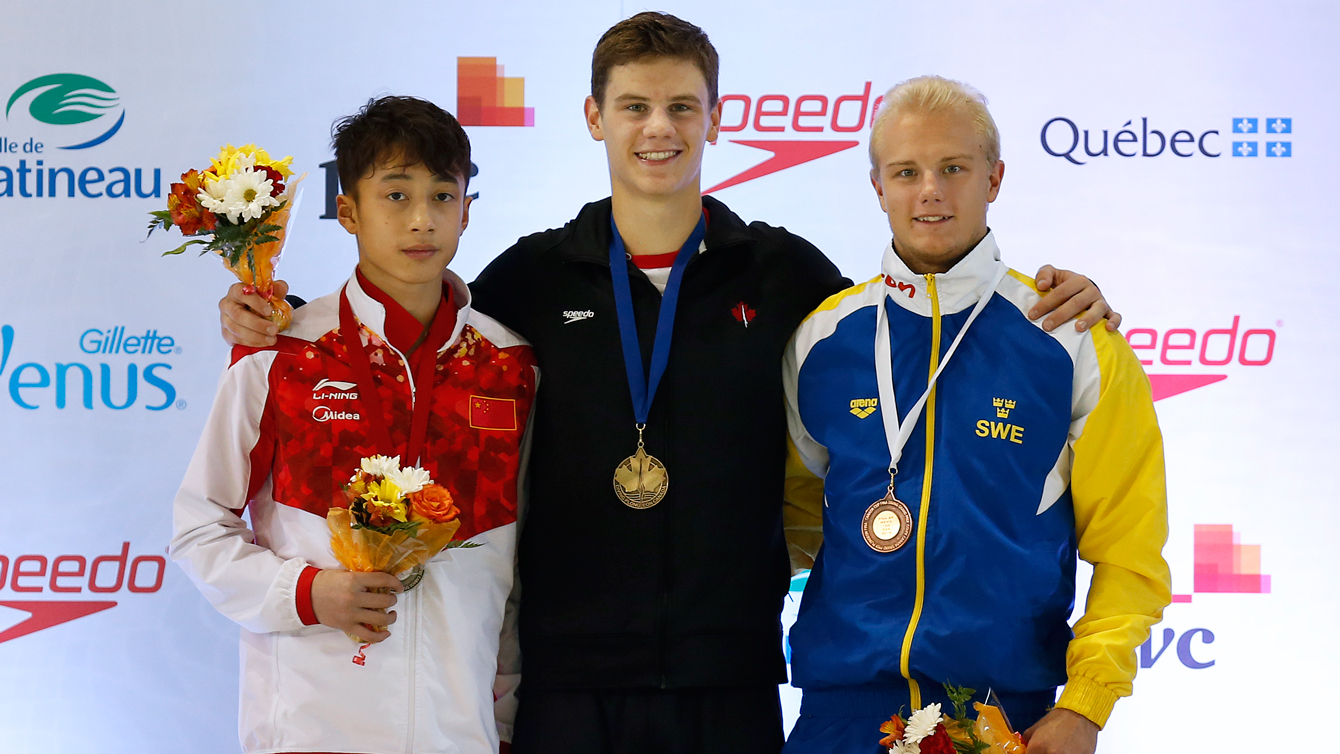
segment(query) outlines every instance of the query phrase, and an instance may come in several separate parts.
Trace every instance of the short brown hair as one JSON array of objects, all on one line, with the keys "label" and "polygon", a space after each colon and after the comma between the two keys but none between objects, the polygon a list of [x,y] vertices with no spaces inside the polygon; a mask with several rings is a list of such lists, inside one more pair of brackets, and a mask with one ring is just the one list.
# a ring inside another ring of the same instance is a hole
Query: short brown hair
[{"label": "short brown hair", "polygon": [[371,175],[382,161],[399,158],[405,165],[422,164],[434,175],[464,180],[461,190],[466,190],[471,173],[471,150],[468,137],[455,117],[429,101],[413,97],[389,95],[370,100],[357,113],[337,120],[332,128],[332,142],[343,192],[351,195],[358,180]]},{"label": "short brown hair", "polygon": [[602,106],[610,72],[616,66],[657,58],[683,59],[693,63],[701,70],[707,85],[709,97],[708,108],[716,106],[718,99],[718,75],[719,61],[717,52],[702,29],[672,15],[656,12],[643,12],[617,23],[602,35],[593,53],[592,64],[591,93],[598,107]]}]

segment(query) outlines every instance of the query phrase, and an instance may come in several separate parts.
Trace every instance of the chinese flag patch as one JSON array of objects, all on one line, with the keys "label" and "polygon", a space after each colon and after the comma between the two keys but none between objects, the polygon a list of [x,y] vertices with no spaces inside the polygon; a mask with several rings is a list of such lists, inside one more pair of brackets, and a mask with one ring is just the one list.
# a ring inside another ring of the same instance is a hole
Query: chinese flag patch
[{"label": "chinese flag patch", "polygon": [[472,428],[490,430],[517,430],[516,406],[515,399],[493,398],[475,395],[470,395],[469,423]]}]

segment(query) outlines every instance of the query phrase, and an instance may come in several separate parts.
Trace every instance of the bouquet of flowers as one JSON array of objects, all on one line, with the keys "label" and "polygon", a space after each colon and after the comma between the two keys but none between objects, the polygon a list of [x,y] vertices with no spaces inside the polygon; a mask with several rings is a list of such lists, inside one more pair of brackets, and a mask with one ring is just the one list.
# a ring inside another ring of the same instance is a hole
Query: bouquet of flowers
[{"label": "bouquet of flowers", "polygon": [[149,234],[159,228],[177,227],[190,240],[163,255],[181,254],[190,245],[204,245],[201,253],[214,252],[223,258],[225,266],[247,286],[272,303],[273,309],[270,319],[282,330],[291,322],[292,309],[284,300],[273,301],[274,269],[283,247],[289,220],[296,204],[297,188],[304,176],[285,184],[293,175],[290,157],[274,161],[265,150],[249,144],[242,147],[224,146],[209,168],[202,171],[191,169],[182,175],[181,182],[171,184],[167,210],[150,212]]},{"label": "bouquet of flowers", "polygon": [[945,689],[954,707],[954,716],[943,716],[940,703],[931,703],[905,719],[897,713],[880,726],[880,732],[887,734],[879,743],[891,754],[1022,754],[1027,750],[1020,736],[1011,730],[999,705],[973,703],[978,718],[973,722],[966,717],[966,705],[976,690],[945,684]]}]

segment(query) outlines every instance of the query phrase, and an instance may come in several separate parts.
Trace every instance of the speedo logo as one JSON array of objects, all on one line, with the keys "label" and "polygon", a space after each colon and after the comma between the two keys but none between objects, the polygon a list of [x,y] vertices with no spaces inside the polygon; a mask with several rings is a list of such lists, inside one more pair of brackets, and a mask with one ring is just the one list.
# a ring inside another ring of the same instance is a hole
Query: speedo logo
[{"label": "speedo logo", "polygon": [[594,312],[590,310],[585,310],[583,311],[565,311],[561,314],[566,320],[564,324],[571,324],[578,321],[591,318],[594,316]]},{"label": "speedo logo", "polygon": [[356,392],[351,392],[357,387],[354,383],[322,379],[313,389],[312,400],[355,400],[360,395]]},{"label": "speedo logo", "polygon": [[[768,159],[707,189],[704,193],[711,193],[858,146],[860,142],[851,137],[868,130],[882,101],[882,96],[871,97],[871,82],[867,81],[860,92],[835,96],[814,93],[791,96],[779,93],[751,96],[743,94],[726,94],[721,97],[722,109],[720,132],[726,134],[748,130],[767,137],[760,139],[729,139],[730,143],[771,152]],[[783,138],[795,134],[802,138]]]},{"label": "speedo logo", "polygon": [[867,418],[877,409],[878,403],[878,398],[868,398],[866,399],[854,399],[850,401],[850,413],[861,419]]}]

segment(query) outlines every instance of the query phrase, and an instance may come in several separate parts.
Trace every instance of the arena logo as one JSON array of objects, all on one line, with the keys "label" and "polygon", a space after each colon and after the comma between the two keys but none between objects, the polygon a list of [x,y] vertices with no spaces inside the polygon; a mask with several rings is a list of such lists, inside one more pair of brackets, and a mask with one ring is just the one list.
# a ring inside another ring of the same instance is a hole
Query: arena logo
[{"label": "arena logo", "polygon": [[[0,555],[0,643],[15,639],[117,606],[118,601],[106,599],[31,599],[30,596],[82,594],[94,595],[151,594],[161,590],[166,570],[166,559],[158,555],[140,555],[130,558],[130,542],[123,542],[117,555],[105,554],[90,558],[76,554],[57,555],[51,558],[42,554]],[[22,595],[22,599],[12,599],[5,592]]]},{"label": "arena logo", "polygon": [[[1292,118],[1275,117],[1271,118],[1241,117],[1233,118],[1228,129],[1230,137],[1226,137],[1218,128],[1204,129],[1172,129],[1162,124],[1151,124],[1148,116],[1142,116],[1137,126],[1134,119],[1129,119],[1117,129],[1082,128],[1076,121],[1066,117],[1053,117],[1042,126],[1040,137],[1042,148],[1048,154],[1081,166],[1094,159],[1114,156],[1152,158],[1164,156],[1218,158],[1228,154],[1234,157],[1254,157],[1261,156],[1283,158],[1292,156]],[[1263,122],[1266,137],[1276,138],[1263,140],[1256,138]]]},{"label": "arena logo", "polygon": [[105,143],[120,131],[125,122],[125,110],[116,91],[103,81],[83,74],[58,73],[37,77],[17,87],[6,102],[5,117],[9,132],[0,135],[0,157],[18,157],[17,164],[0,164],[0,197],[13,198],[133,198],[157,198],[162,196],[162,169],[158,168],[115,166],[109,167],[68,165],[47,150],[85,150]]},{"label": "arena logo", "polygon": [[[16,335],[13,327],[7,324],[0,327],[0,383],[15,406],[28,410],[51,407],[62,410],[75,403],[89,410],[94,409],[95,385],[103,407],[115,410],[124,410],[138,404],[151,411],[162,411],[174,405],[179,409],[186,408],[186,401],[177,399],[177,391],[164,374],[173,368],[163,360],[142,365],[133,360],[116,369],[104,360],[95,366],[78,359],[49,365],[31,361],[19,363],[15,353]],[[138,334],[130,334],[126,327],[116,326],[106,329],[89,328],[79,335],[75,345],[82,354],[106,356],[137,356],[156,359],[182,353],[172,337],[150,328]],[[151,395],[140,389],[140,382],[157,392]],[[123,383],[120,376],[122,368],[125,375]]]},{"label": "arena logo", "polygon": [[[1230,325],[1199,331],[1195,328],[1177,327],[1162,331],[1152,328],[1131,328],[1124,335],[1146,369],[1155,402],[1228,379],[1227,369],[1241,367],[1261,367],[1272,363],[1279,332],[1273,327],[1243,327],[1241,315],[1234,315]],[[1184,371],[1183,367],[1195,369],[1195,373]],[[1284,324],[1277,320],[1276,328]],[[1213,367],[1208,372],[1203,367]]]},{"label": "arena logo", "polygon": [[[831,97],[825,94],[802,94],[794,97],[784,94],[764,94],[754,97],[743,94],[729,94],[721,96],[722,112],[720,133],[740,133],[748,129],[757,134],[805,135],[798,138],[727,139],[731,143],[772,152],[772,157],[705,190],[704,195],[725,189],[858,146],[861,142],[849,136],[868,130],[882,101],[882,94],[871,99],[872,82],[866,81],[860,94],[843,94]],[[840,137],[828,139],[810,137],[818,134]]]}]

